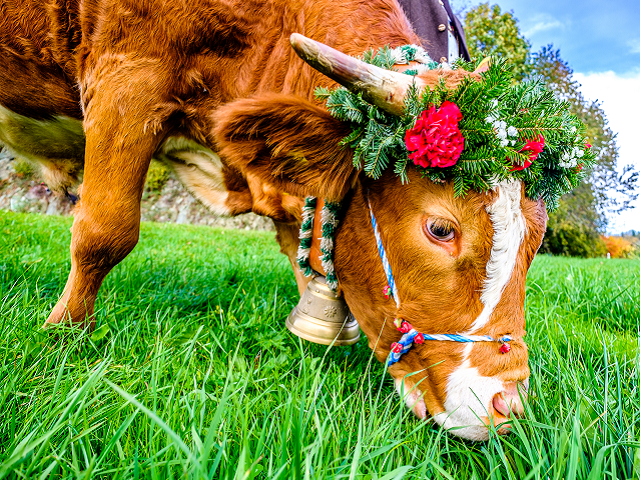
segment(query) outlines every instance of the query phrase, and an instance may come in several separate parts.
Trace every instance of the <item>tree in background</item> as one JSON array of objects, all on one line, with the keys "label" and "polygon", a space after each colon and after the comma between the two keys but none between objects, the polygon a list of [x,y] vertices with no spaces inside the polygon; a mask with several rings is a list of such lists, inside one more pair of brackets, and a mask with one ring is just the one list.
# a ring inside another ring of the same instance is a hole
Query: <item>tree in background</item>
[{"label": "tree in background", "polygon": [[517,20],[511,12],[502,12],[498,5],[491,6],[487,3],[483,3],[469,10],[465,16],[465,36],[471,58],[478,58],[488,54],[505,58],[514,68],[514,75],[517,80],[522,80],[530,74],[531,67],[530,56],[531,44],[520,32]]},{"label": "tree in background", "polygon": [[595,200],[601,215],[617,213],[628,208],[631,202],[638,197],[638,173],[630,166],[626,167],[621,175],[616,172],[615,168],[618,158],[618,148],[615,141],[615,135],[610,128],[604,112],[598,102],[589,102],[585,100],[579,89],[581,85],[573,79],[573,69],[561,58],[559,49],[554,49],[552,45],[548,45],[532,55],[532,66],[531,75],[541,77],[557,96],[566,100],[571,104],[572,113],[578,116],[585,123],[587,130],[587,136],[598,156],[598,163],[592,170],[590,179],[593,189]]},{"label": "tree in background", "polygon": [[609,237],[604,237],[604,241],[606,245],[607,250],[610,254],[612,258],[632,258],[636,256],[636,252],[634,246],[631,241],[623,237],[617,236],[613,236]]},{"label": "tree in background", "polygon": [[605,114],[598,102],[587,102],[579,90],[580,84],[573,79],[573,71],[561,57],[560,52],[551,45],[544,47],[537,53],[531,54],[531,45],[520,32],[517,20],[511,12],[501,12],[500,6],[484,3],[468,10],[465,16],[465,32],[471,56],[481,56],[483,52],[504,57],[513,65],[519,79],[541,77],[552,91],[570,103],[571,111],[583,121],[587,128],[587,136],[598,156],[598,164],[593,168],[587,181],[561,199],[558,209],[550,214],[548,227],[542,250],[549,253],[588,257],[605,255],[606,248],[601,236],[607,226],[607,216],[629,208],[629,204],[638,196],[638,172],[629,167],[620,176],[615,170],[618,154],[615,136],[609,127]]},{"label": "tree in background", "polygon": [[638,173],[627,167],[620,176],[615,169],[618,158],[618,148],[615,141],[615,135],[610,128],[604,112],[599,103],[586,101],[580,91],[580,84],[573,79],[573,70],[561,57],[559,49],[554,49],[552,45],[548,45],[532,55],[532,64],[531,75],[541,77],[557,96],[570,102],[572,112],[578,116],[586,125],[587,135],[598,158],[598,162],[593,168],[587,181],[581,183],[579,187],[563,198],[557,211],[550,215],[548,229],[543,246],[543,250],[551,253],[584,256],[599,256],[606,253],[606,248],[597,233],[604,232],[607,222],[607,215],[612,215],[629,207],[630,202],[637,198]]}]

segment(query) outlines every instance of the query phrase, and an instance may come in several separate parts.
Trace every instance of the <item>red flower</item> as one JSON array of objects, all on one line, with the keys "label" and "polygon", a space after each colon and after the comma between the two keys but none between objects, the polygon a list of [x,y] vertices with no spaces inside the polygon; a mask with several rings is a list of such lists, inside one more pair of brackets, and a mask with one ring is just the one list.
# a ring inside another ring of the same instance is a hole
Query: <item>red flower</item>
[{"label": "red flower", "polygon": [[514,164],[510,171],[519,171],[529,167],[533,161],[537,159],[538,155],[543,151],[545,144],[544,136],[540,135],[538,141],[532,140],[527,141],[526,145],[519,151],[523,153],[528,152],[529,158],[525,161],[523,165]]},{"label": "red flower", "polygon": [[413,328],[411,324],[405,321],[404,321],[398,329],[402,334],[407,333]]},{"label": "red flower", "polygon": [[[577,173],[583,169],[584,165],[585,164],[578,164],[577,166],[576,173]],[[592,147],[591,143],[585,142],[585,148],[588,149]]]},{"label": "red flower", "polygon": [[457,123],[462,119],[462,115],[457,105],[451,102],[445,101],[437,111],[433,104],[429,109],[422,112],[418,118],[414,127],[405,133],[405,145],[410,152],[409,157],[415,164],[424,167],[438,167],[442,168],[455,165],[464,148],[464,140]]}]

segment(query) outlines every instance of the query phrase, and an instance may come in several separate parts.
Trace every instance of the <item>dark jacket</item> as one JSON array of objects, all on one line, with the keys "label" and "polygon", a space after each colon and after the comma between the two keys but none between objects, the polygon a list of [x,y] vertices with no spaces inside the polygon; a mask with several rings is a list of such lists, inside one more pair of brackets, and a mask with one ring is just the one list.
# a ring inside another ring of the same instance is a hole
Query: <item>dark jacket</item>
[{"label": "dark jacket", "polygon": [[413,26],[416,33],[422,40],[423,45],[433,60],[440,62],[448,58],[448,36],[447,29],[452,28],[452,32],[458,41],[460,57],[466,60],[470,59],[461,22],[456,18],[447,0],[399,0],[400,4]]}]

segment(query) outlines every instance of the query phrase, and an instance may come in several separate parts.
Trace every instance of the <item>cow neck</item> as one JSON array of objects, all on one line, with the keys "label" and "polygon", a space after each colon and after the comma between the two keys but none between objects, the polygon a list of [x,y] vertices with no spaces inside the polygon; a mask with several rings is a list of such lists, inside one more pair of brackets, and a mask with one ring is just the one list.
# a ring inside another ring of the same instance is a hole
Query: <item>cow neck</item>
[{"label": "cow neck", "polygon": [[[502,344],[498,350],[502,353],[508,353],[511,348],[509,342],[513,339],[509,335],[494,339],[490,336],[486,336],[466,334],[427,334],[419,332],[408,322],[400,318],[395,318],[393,322],[399,332],[403,334],[400,340],[391,344],[387,365],[391,366],[400,360],[401,356],[409,351],[413,344],[421,344],[425,341],[449,341],[465,343],[482,342],[497,342]],[[372,208],[368,195],[366,198],[378,251],[388,283],[382,290],[386,299],[393,297],[398,311],[400,310],[400,300],[397,287],[381,236],[380,229]]]}]

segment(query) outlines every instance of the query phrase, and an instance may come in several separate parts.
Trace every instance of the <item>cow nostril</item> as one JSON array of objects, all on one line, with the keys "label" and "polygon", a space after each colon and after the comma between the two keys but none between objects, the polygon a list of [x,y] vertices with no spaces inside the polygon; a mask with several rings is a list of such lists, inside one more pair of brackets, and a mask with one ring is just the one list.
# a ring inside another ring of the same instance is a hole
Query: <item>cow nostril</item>
[{"label": "cow nostril", "polygon": [[505,399],[503,392],[496,394],[493,398],[492,405],[496,412],[505,417],[509,418],[511,414],[509,407]]},{"label": "cow nostril", "polygon": [[493,397],[492,404],[496,412],[509,419],[512,415],[519,417],[523,415],[524,411],[524,407],[523,402],[526,398],[526,386],[518,382],[511,382],[513,383],[506,384],[503,392],[499,392]]}]

